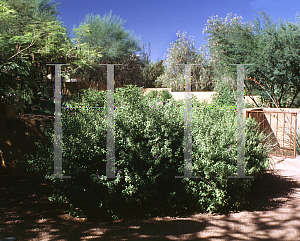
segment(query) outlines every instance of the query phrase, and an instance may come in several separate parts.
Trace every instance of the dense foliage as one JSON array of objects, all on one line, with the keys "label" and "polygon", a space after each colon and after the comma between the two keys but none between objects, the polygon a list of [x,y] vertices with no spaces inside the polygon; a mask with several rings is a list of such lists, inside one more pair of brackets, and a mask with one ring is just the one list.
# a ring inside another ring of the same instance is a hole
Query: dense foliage
[{"label": "dense foliage", "polygon": [[151,90],[150,92],[146,94],[146,98],[153,99],[151,100],[155,99],[161,101],[167,101],[173,98],[171,93],[169,91],[165,90],[158,91],[154,90]]},{"label": "dense foliage", "polygon": [[[53,4],[51,0],[18,1],[8,0],[0,0],[0,19],[1,23],[0,36],[0,74],[1,78],[0,87],[0,102],[7,104],[13,104],[17,107],[17,111],[23,113],[32,113],[33,109],[38,109],[37,114],[53,115],[54,111],[53,91],[54,79],[54,67],[44,65],[48,63],[70,63],[68,67],[62,65],[62,82],[75,77],[85,80],[104,80],[106,85],[106,66],[99,67],[99,63],[123,63],[122,67],[116,67],[116,74],[117,84],[136,84],[140,86],[151,87],[157,76],[161,74],[158,63],[153,64],[138,57],[135,52],[141,49],[138,40],[127,30],[122,26],[123,22],[111,14],[103,17],[88,15],[83,24],[73,30],[76,36],[72,41],[68,35],[68,30],[58,19],[57,4]],[[120,79],[123,83],[117,83]]]},{"label": "dense foliage", "polygon": [[[246,74],[249,78],[245,80],[246,93],[252,95],[259,94],[262,98],[261,103],[266,102],[268,107],[287,108],[298,107],[299,97],[299,52],[300,41],[299,40],[299,33],[300,29],[299,24],[279,19],[276,23],[263,11],[254,20],[247,23],[242,22],[242,18],[236,15],[228,14],[225,19],[214,16],[209,19],[203,33],[207,34],[207,47],[209,51],[214,72],[219,74],[219,76],[225,74],[236,80],[236,67],[229,64],[254,64],[246,68]],[[217,76],[217,80],[222,79]]]},{"label": "dense foliage", "polygon": [[[19,109],[23,111],[27,104],[39,104],[41,96],[49,100],[43,104],[47,110],[53,109],[53,82],[47,88],[43,81],[50,72],[53,81],[53,68],[49,70],[44,64],[54,62],[71,63],[70,67],[63,70],[67,77],[80,77],[90,80],[106,79],[106,67],[100,67],[99,63],[110,63],[123,62],[122,67],[116,68],[116,77],[120,84],[133,84],[146,87],[172,87],[176,90],[184,90],[184,68],[175,64],[201,64],[192,68],[192,83],[194,90],[215,90],[218,94],[213,101],[212,106],[231,106],[236,104],[236,68],[228,64],[249,63],[256,64],[247,69],[247,75],[254,78],[246,80],[247,91],[256,91],[265,99],[270,98],[275,106],[292,106],[299,103],[299,65],[297,61],[299,53],[299,24],[289,23],[274,24],[266,15],[262,14],[263,24],[257,19],[252,23],[243,24],[240,17],[230,15],[225,19],[211,18],[205,31],[208,35],[209,63],[205,62],[204,46],[200,52],[195,47],[194,42],[181,33],[177,33],[178,40],[171,44],[166,60],[152,63],[146,58],[135,53],[140,48],[136,39],[122,27],[122,21],[110,14],[103,17],[88,15],[84,23],[74,30],[76,43],[72,43],[67,35],[68,31],[56,18],[57,13],[56,6],[46,0],[24,1],[0,0],[0,20],[3,25],[0,30],[0,72],[1,76],[0,95],[5,97],[7,103],[18,102]],[[67,202],[70,206],[70,212],[103,218],[123,218],[127,216],[126,203],[133,197],[141,199],[144,215],[164,215],[185,210],[201,212],[225,212],[239,209],[247,204],[247,196],[251,187],[252,179],[227,179],[236,172],[236,109],[220,108],[193,108],[193,175],[200,179],[176,179],[175,176],[183,175],[184,167],[184,101],[175,101],[167,91],[151,92],[143,97],[140,87],[129,86],[115,91],[115,157],[116,174],[126,178],[111,180],[106,179],[106,133],[107,129],[106,108],[106,92],[86,91],[76,99],[62,104],[70,106],[101,106],[97,109],[70,109],[64,110],[62,121],[63,129],[63,167],[64,175],[72,175],[71,179],[47,179],[47,183],[53,188],[53,194],[49,200]],[[258,133],[257,122],[248,118],[246,122],[245,159],[246,175],[256,175],[268,168],[267,149],[262,143],[263,136]],[[30,170],[34,171],[42,178],[53,173],[53,126],[49,126],[45,131],[50,141],[37,141],[38,153],[20,161]],[[192,102],[194,106],[204,105],[193,98]],[[259,92],[254,83],[261,86],[264,90]]]},{"label": "dense foliage", "polygon": [[[53,93],[54,68],[45,65],[45,63],[66,63],[71,62],[73,68],[78,68],[87,65],[91,65],[95,56],[101,56],[100,51],[91,48],[87,51],[78,51],[68,36],[68,30],[57,18],[58,13],[57,9],[57,5],[48,0],[36,0],[32,1],[22,0],[18,1],[8,0],[0,0],[0,20],[1,24],[0,33],[0,74],[1,78],[0,87],[0,101],[9,104],[15,104],[19,112],[26,112],[31,110],[30,108],[36,105],[40,106],[41,99],[51,100]],[[46,83],[48,74],[51,74],[50,79],[50,83]],[[45,105],[51,105],[51,103],[45,103]]]},{"label": "dense foliage", "polygon": [[[141,88],[131,86],[117,89],[115,96],[115,157],[116,175],[126,177],[121,179],[109,180],[105,177],[106,165],[106,136],[107,122],[105,109],[86,110],[82,109],[64,111],[62,120],[63,142],[63,169],[64,175],[70,175],[71,179],[47,179],[48,184],[53,188],[53,195],[50,199],[70,203],[70,212],[103,218],[126,218],[126,201],[133,197],[141,199],[144,215],[165,215],[175,212],[187,211],[224,212],[241,208],[247,203],[247,197],[252,181],[243,179],[231,180],[227,178],[236,172],[236,115],[234,109],[220,109],[201,108],[193,109],[193,176],[199,175],[200,179],[178,179],[174,177],[183,175],[184,161],[184,102],[171,99],[164,105],[159,105],[157,97],[142,96]],[[258,135],[257,125],[254,120],[247,119],[246,126],[245,164],[246,174],[256,176],[267,167],[266,150],[261,143],[262,136]],[[30,156],[24,161],[29,169],[33,170],[41,177],[53,174],[53,144],[38,142],[39,151],[36,156]],[[106,104],[106,92],[87,92],[82,96],[84,101],[78,100],[77,106],[89,104],[95,106],[101,106]],[[53,137],[53,127],[49,126],[48,133],[49,139]],[[193,105],[202,105],[192,98]]]}]

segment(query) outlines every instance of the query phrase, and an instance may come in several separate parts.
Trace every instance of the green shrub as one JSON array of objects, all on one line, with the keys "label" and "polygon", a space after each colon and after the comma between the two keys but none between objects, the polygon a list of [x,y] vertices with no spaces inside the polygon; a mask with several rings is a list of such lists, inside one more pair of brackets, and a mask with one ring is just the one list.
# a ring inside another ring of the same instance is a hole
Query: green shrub
[{"label": "green shrub", "polygon": [[[213,95],[212,96],[212,100],[211,105],[214,106],[236,106],[237,104],[237,91],[232,89],[232,87],[229,83],[223,82],[220,81],[214,91],[217,92]],[[245,108],[253,108],[254,104],[245,102]]]},{"label": "green shrub", "polygon": [[[247,195],[252,181],[243,179],[231,180],[226,178],[236,172],[236,117],[235,110],[200,108],[193,110],[192,132],[193,136],[193,175],[200,175],[200,179],[176,179],[175,176],[182,176],[184,168],[184,102],[172,99],[164,106],[157,104],[157,100],[142,96],[141,88],[130,86],[116,90],[115,95],[115,159],[116,175],[122,175],[126,178],[110,180],[106,178],[106,109],[76,110],[76,117],[72,116],[71,110],[66,110],[63,114],[62,122],[63,140],[63,174],[73,177],[69,179],[47,179],[48,184],[53,187],[53,195],[50,199],[54,201],[63,201],[70,204],[70,212],[77,215],[85,214],[89,217],[112,218],[116,219],[125,217],[124,210],[127,200],[133,197],[141,199],[144,213],[148,215],[166,215],[176,211],[180,212],[185,210],[194,211],[217,212],[240,208],[247,200]],[[258,133],[256,123],[250,119],[246,121],[246,144],[245,153],[246,175],[257,175],[266,168],[266,151],[261,144],[261,137]],[[26,160],[27,166],[33,166],[41,176],[53,174],[53,143],[47,146],[40,144],[36,157],[32,156]],[[94,105],[106,104],[106,100],[99,98],[99,104],[95,98],[87,97],[93,94],[86,92],[83,99],[92,101]],[[53,138],[53,128],[49,127],[48,134],[49,138]],[[191,102],[196,105],[194,97]]]},{"label": "green shrub", "polygon": [[233,92],[232,88],[229,83],[223,82],[219,82],[217,86],[214,91],[217,93],[212,96],[212,105],[215,106],[236,106],[236,99],[237,91],[235,91]]},{"label": "green shrub", "polygon": [[83,89],[82,94],[83,92],[82,97],[80,102],[84,105],[93,106],[104,106],[106,100],[106,96],[107,96],[106,92],[102,91],[93,90],[89,89],[90,90],[84,90]]},{"label": "green shrub", "polygon": [[172,95],[169,91],[163,90],[160,92],[160,97],[162,101],[166,101],[172,98]]},{"label": "green shrub", "polygon": [[148,91],[150,92],[146,94],[146,97],[150,99],[157,99],[159,101],[168,101],[168,100],[173,98],[171,93],[169,91],[165,90],[158,91],[156,90],[150,90],[152,91]]}]

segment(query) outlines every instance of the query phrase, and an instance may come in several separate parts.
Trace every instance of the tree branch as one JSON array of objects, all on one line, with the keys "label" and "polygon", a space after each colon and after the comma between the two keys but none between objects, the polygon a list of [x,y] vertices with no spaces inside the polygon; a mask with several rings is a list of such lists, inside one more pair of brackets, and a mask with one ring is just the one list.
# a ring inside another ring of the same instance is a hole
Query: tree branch
[{"label": "tree branch", "polygon": [[245,85],[250,95],[249,96],[254,103],[255,103],[256,107],[260,107],[259,106],[255,100],[250,90],[250,89],[246,83],[245,81]]},{"label": "tree branch", "polygon": [[260,84],[260,82],[258,82],[253,78],[248,78],[251,80],[262,87],[272,100],[276,107],[277,108],[279,108],[276,102],[273,98],[265,88],[265,87]]},{"label": "tree branch", "polygon": [[21,53],[35,44],[36,37],[34,35],[34,38],[29,46],[20,51],[19,51],[14,55],[7,59],[8,60],[12,59],[12,58]]},{"label": "tree branch", "polygon": [[298,91],[294,96],[289,107],[290,109],[295,99],[299,93]]}]

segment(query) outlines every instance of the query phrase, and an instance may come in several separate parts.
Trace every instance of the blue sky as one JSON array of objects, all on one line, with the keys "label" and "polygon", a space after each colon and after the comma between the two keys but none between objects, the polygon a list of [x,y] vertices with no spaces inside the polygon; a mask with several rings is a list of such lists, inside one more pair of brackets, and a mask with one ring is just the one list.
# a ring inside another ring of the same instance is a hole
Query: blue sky
[{"label": "blue sky", "polygon": [[176,33],[180,30],[182,32],[187,32],[186,36],[193,36],[197,48],[206,43],[203,38],[207,37],[202,33],[209,17],[218,15],[221,18],[225,18],[230,11],[234,15],[242,16],[244,23],[254,19],[256,14],[253,10],[259,11],[264,10],[276,21],[279,17],[285,20],[295,21],[295,14],[300,11],[300,0],[84,0],[54,0],[55,3],[61,2],[58,9],[61,14],[59,17],[61,22],[66,25],[70,32],[70,37],[73,38],[72,31],[74,24],[77,28],[80,23],[84,21],[86,15],[91,13],[102,17],[107,14],[112,10],[113,15],[115,15],[126,21],[124,25],[126,30],[132,30],[135,36],[141,36],[141,43],[150,43],[151,47],[151,60],[163,59],[165,54],[171,43],[177,39]]}]

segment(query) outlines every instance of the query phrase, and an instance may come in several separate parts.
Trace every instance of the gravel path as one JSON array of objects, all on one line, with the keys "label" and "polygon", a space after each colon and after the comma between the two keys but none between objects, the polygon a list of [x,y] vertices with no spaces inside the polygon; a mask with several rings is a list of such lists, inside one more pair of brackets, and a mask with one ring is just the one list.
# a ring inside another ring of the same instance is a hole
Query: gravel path
[{"label": "gravel path", "polygon": [[[8,180],[8,178],[0,178],[0,197],[0,237],[13,236],[20,240],[68,240],[72,241],[83,240],[199,240],[293,240],[300,240],[300,156],[295,159],[274,158],[274,169],[265,175],[263,179],[256,179],[256,189],[250,202],[249,210],[223,215],[197,214],[184,217],[159,217],[146,220],[122,221],[96,224],[85,220],[71,217],[61,211],[59,206],[49,203],[46,198],[47,190],[42,184],[38,184],[31,180],[31,185],[26,184],[26,189],[20,180]],[[6,188],[2,185],[9,182],[13,188]]]}]

